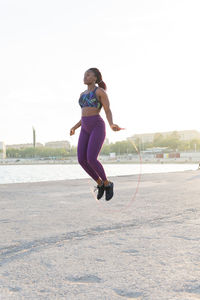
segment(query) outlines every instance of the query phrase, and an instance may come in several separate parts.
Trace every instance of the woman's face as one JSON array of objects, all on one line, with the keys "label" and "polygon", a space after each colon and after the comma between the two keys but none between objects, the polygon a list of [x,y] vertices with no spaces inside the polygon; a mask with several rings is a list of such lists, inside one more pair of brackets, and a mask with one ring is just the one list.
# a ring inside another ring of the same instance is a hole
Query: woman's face
[{"label": "woman's face", "polygon": [[95,83],[97,79],[97,78],[92,71],[88,70],[87,70],[84,75],[84,84],[88,84],[86,85],[94,83],[95,85]]}]

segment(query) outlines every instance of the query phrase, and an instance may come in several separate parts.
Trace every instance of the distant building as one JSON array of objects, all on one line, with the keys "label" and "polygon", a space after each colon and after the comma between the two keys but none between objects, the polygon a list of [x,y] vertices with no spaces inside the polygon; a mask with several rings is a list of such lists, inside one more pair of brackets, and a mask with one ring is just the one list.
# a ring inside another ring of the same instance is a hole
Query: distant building
[{"label": "distant building", "polygon": [[[29,148],[33,147],[33,143],[28,143],[26,144],[17,144],[7,145],[7,148],[21,149],[25,148]],[[44,147],[43,144],[40,143],[36,143],[36,147]]]},{"label": "distant building", "polygon": [[180,135],[180,140],[187,141],[189,141],[195,139],[200,139],[200,132],[199,132],[195,130],[188,130],[184,131],[178,131],[179,137]]},{"label": "distant building", "polygon": [[[51,141],[53,142],[48,142],[44,145],[41,143],[36,143],[35,147],[40,147],[57,148],[61,148],[70,149],[70,143],[67,141]],[[33,143],[29,143],[25,144],[17,144],[7,145],[7,149],[8,148],[20,149],[33,147]]]},{"label": "distant building", "polygon": [[154,147],[150,148],[146,148],[146,150],[142,151],[140,152],[144,154],[153,153],[162,153],[167,149],[169,148],[167,147]]},{"label": "distant building", "polygon": [[5,159],[6,157],[6,146],[4,142],[2,141],[0,141],[0,159]]},{"label": "distant building", "polygon": [[110,158],[115,158],[116,157],[116,153],[115,152],[111,152],[110,154]]},{"label": "distant building", "polygon": [[[182,131],[176,131],[179,136],[181,141],[189,141],[195,139],[200,139],[200,132],[199,132],[195,130],[186,130]],[[154,138],[154,137],[158,132],[154,133],[152,133],[136,134],[129,138],[127,139],[131,139],[134,141],[138,139],[143,143],[149,142],[153,142]],[[175,131],[170,131],[168,132],[159,132],[163,137],[167,137],[167,136],[172,134]]]},{"label": "distant building", "polygon": [[53,142],[49,142],[45,143],[45,147],[52,148],[63,148],[69,150],[70,148],[70,143],[67,141],[51,141]]}]

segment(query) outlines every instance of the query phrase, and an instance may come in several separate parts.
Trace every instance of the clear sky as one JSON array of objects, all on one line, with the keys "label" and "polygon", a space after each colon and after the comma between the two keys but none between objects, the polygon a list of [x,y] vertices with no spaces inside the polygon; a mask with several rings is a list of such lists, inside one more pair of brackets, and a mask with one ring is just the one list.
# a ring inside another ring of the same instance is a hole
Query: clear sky
[{"label": "clear sky", "polygon": [[8,144],[32,142],[32,125],[36,130],[36,141],[43,143],[50,141],[68,140],[72,144],[77,145],[80,128],[76,130],[75,135],[70,137],[69,131],[81,118],[81,109],[78,103],[80,93],[88,87],[83,84],[83,74],[90,66],[99,68],[108,87],[107,91],[114,122],[127,130],[115,132],[110,129],[103,107],[100,114],[106,123],[106,137],[112,142],[125,139],[133,134],[140,133],[192,129],[200,130],[199,112],[200,92],[199,86],[200,80],[200,0],[194,0],[72,0],[16,0],[0,0],[0,140]]}]

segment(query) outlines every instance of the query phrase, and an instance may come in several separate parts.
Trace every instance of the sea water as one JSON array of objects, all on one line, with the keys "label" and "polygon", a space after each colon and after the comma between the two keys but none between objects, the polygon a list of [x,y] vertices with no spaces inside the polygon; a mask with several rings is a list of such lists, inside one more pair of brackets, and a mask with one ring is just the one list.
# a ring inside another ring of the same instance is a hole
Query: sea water
[{"label": "sea water", "polygon": [[[79,164],[65,164],[51,165],[45,164],[47,165],[4,165],[0,166],[0,184],[15,183],[48,181],[63,180],[86,178],[91,178]],[[199,166],[196,164],[102,164],[109,180],[109,176],[132,175],[142,173],[142,174],[149,173],[158,173],[173,172],[189,170],[196,170]]]}]

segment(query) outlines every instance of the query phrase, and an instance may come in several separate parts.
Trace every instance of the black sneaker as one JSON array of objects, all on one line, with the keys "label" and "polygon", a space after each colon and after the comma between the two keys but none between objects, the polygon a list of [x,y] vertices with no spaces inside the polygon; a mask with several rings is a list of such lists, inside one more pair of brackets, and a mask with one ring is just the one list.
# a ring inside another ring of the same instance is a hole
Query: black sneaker
[{"label": "black sneaker", "polygon": [[112,182],[110,182],[108,186],[104,186],[106,193],[106,200],[109,201],[113,196],[114,192],[113,191],[114,183]]},{"label": "black sneaker", "polygon": [[101,199],[104,193],[104,187],[105,189],[104,184],[103,182],[102,185],[97,185],[94,190],[95,192],[98,188],[97,200],[98,199],[99,201],[100,197]]}]

